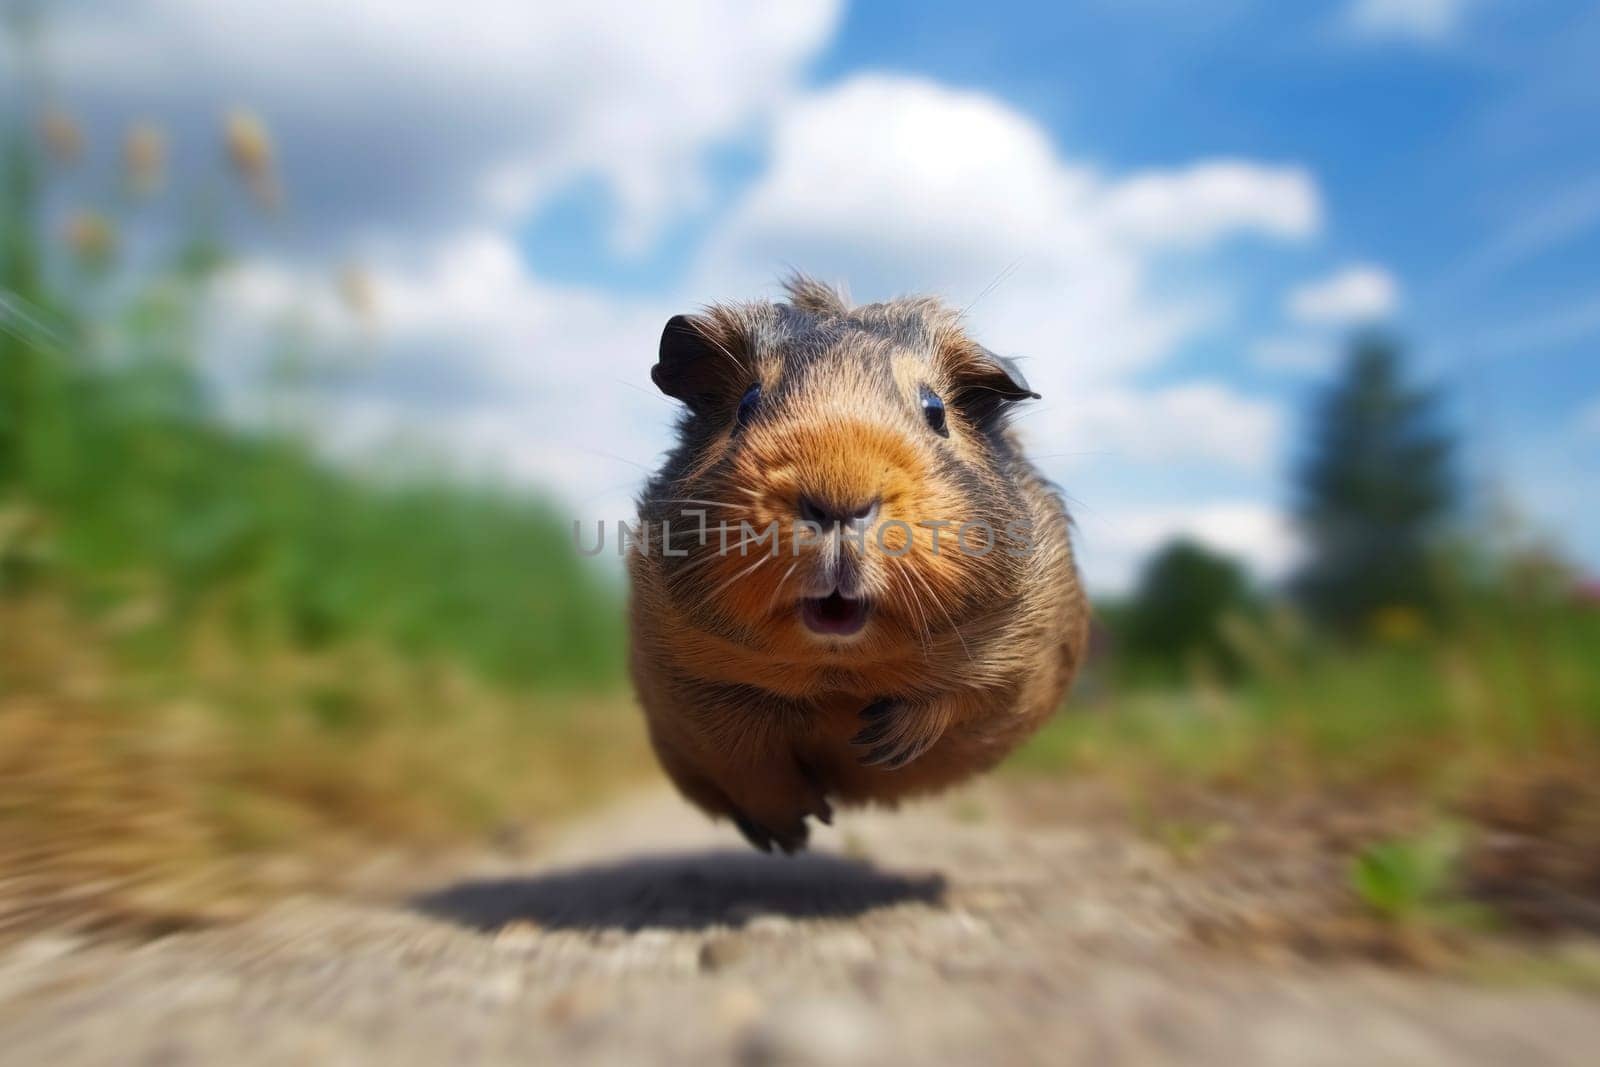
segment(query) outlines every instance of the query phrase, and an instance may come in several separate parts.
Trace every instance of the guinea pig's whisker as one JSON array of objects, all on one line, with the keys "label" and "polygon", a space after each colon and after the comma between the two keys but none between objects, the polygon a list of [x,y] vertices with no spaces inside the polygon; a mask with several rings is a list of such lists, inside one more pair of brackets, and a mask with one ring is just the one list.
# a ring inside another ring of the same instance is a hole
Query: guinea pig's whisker
[{"label": "guinea pig's whisker", "polygon": [[[678,540],[675,536],[674,539],[662,543],[663,554],[670,552],[671,557],[682,559],[696,554],[693,550],[701,547],[712,548],[716,542],[710,538],[703,547],[697,540]],[[704,562],[704,559],[693,559],[685,566],[694,567]],[[709,558],[715,558],[716,554],[713,550]]]},{"label": "guinea pig's whisker", "polygon": [[704,568],[722,557],[721,552],[712,552],[699,559],[693,560],[677,570],[669,577],[674,582],[680,581],[694,572]]},{"label": "guinea pig's whisker", "polygon": [[[664,543],[663,548],[672,550],[672,555],[676,558],[684,558],[690,555],[699,555],[694,549],[703,548],[707,549],[710,558],[716,558],[720,553],[715,536],[709,536],[703,546],[696,538],[681,539],[675,534],[673,539]],[[693,560],[693,564],[699,564],[702,560]],[[738,546],[730,546],[730,550]],[[686,533],[695,533],[691,531]]]},{"label": "guinea pig's whisker", "polygon": [[722,344],[714,338],[708,337],[706,339],[722,354],[739,369],[741,373],[747,376],[751,375],[750,370],[728,349]]},{"label": "guinea pig's whisker", "polygon": [[[652,542],[666,548],[679,548],[687,544],[700,544],[711,545],[717,543],[716,527],[708,525],[703,531],[698,525],[691,528],[672,530],[666,537],[652,538]],[[703,532],[704,542],[700,541]]]},{"label": "guinea pig's whisker", "polygon": [[1014,425],[1027,419],[1052,410],[1051,408],[1045,407],[1035,407],[1021,413],[1010,416],[1007,423]]},{"label": "guinea pig's whisker", "polygon": [[673,530],[668,537],[668,543],[677,542],[687,538],[700,538],[703,532],[705,539],[705,543],[710,544],[720,540],[717,531],[724,528],[730,528],[726,522],[720,522],[716,524],[707,524],[703,529],[697,525],[692,527]]},{"label": "guinea pig's whisker", "polygon": [[[668,543],[687,538],[704,539],[703,544],[724,540],[727,534],[718,531],[740,532],[749,525],[742,521],[736,527],[731,520],[742,516],[743,512],[738,516],[717,516],[708,521],[670,528],[673,520],[667,520],[669,526]],[[758,532],[750,526],[751,534]]]},{"label": "guinea pig's whisker", "polygon": [[1036,461],[1038,460],[1073,457],[1115,455],[1114,450],[1106,449],[1069,451],[1041,454],[1029,453],[1029,458]]},{"label": "guinea pig's whisker", "polygon": [[[726,554],[720,550],[709,553],[702,558],[694,560],[672,573],[669,580],[675,582],[680,581],[692,573],[707,566],[726,555],[730,555],[737,550],[742,550],[745,545],[764,540],[764,537],[751,536],[729,546]],[[764,555],[760,558],[775,558],[770,555]]]},{"label": "guinea pig's whisker", "polygon": [[634,467],[642,471],[647,475],[651,475],[655,473],[651,468],[628,458],[603,450],[584,445],[572,445],[573,449],[598,457],[610,460]]},{"label": "guinea pig's whisker", "polygon": [[669,541],[681,541],[686,538],[698,539],[703,537],[706,543],[715,543],[720,539],[719,530],[728,530],[730,535],[739,531],[739,524],[735,521],[739,516],[713,515],[708,517],[688,516],[680,518],[670,518],[665,521],[666,531],[664,535]]},{"label": "guinea pig's whisker", "polygon": [[627,488],[631,486],[637,486],[638,482],[636,478],[630,478],[629,480],[609,485],[595,493],[580,499],[576,502],[579,506],[587,506],[602,498],[610,495],[621,489]]},{"label": "guinea pig's whisker", "polygon": [[919,638],[925,651],[925,656],[931,657],[931,648],[934,632],[934,628],[921,594],[913,583],[908,575],[902,573],[901,578],[911,595],[911,599],[920,619]]},{"label": "guinea pig's whisker", "polygon": [[774,557],[764,555],[757,558],[756,562],[749,567],[742,570],[707,594],[707,599],[713,599],[735,583],[746,577]]},{"label": "guinea pig's whisker", "polygon": [[897,589],[904,589],[905,602],[915,610],[918,620],[916,631],[918,642],[922,649],[925,662],[931,660],[931,651],[929,643],[929,626],[927,617],[915,589],[904,575],[900,574],[898,567],[886,568],[886,573],[895,581]]},{"label": "guinea pig's whisker", "polygon": [[671,398],[664,395],[658,391],[646,389],[617,375],[608,375],[610,379],[615,382],[654,399],[670,404],[673,402]]},{"label": "guinea pig's whisker", "polygon": [[960,643],[970,662],[975,662],[970,649],[955,622],[935,592],[925,579],[912,568],[907,568],[906,573],[922,585],[934,606],[943,614],[950,627],[951,631]]},{"label": "guinea pig's whisker", "polygon": [[746,506],[737,503],[700,498],[659,498],[658,503],[670,503],[691,504],[722,507],[727,508],[738,508]]},{"label": "guinea pig's whisker", "polygon": [[779,598],[786,583],[802,561],[795,559],[779,580],[769,601],[768,614],[773,613],[776,609]]},{"label": "guinea pig's whisker", "polygon": [[1017,270],[1023,262],[1023,257],[1017,257],[1006,267],[958,313],[957,320],[962,319],[981,301],[1011,277]]}]

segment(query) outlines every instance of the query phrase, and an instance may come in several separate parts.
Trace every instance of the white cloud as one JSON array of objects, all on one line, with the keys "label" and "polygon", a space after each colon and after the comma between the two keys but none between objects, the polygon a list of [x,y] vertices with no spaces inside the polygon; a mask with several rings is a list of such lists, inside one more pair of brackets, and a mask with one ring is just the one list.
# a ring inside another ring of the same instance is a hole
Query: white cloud
[{"label": "white cloud", "polygon": [[1476,5],[1477,0],[1352,0],[1345,12],[1345,23],[1353,30],[1365,36],[1399,38],[1425,42],[1436,42],[1450,38],[1459,30],[1469,9]]},{"label": "white cloud", "polygon": [[[779,117],[769,167],[712,234],[694,285],[703,293],[738,294],[796,264],[827,278],[850,279],[860,297],[880,297],[908,291],[935,292],[970,308],[971,329],[991,348],[1021,358],[1047,409],[1027,423],[1041,453],[1113,452],[1151,461],[1198,453],[1220,462],[1254,468],[1276,431],[1277,417],[1266,405],[1210,382],[1146,392],[1127,385],[1131,375],[1157,363],[1218,313],[1213,303],[1190,296],[1157,295],[1150,277],[1164,256],[1199,253],[1205,246],[1242,234],[1301,241],[1321,224],[1316,185],[1299,169],[1229,161],[1117,179],[1061,156],[1040,126],[993,97],[907,77],[862,76],[797,101]],[[1222,427],[1198,428],[1207,418],[1221,419]]]},{"label": "white cloud", "polygon": [[1315,183],[1309,174],[1299,167],[1269,168],[1249,161],[1225,160],[1202,163],[1179,171],[1137,174],[1118,182],[1106,199],[1113,229],[1152,244],[1200,245],[1236,229],[1252,229],[1282,239],[1303,239],[1316,233],[1321,225],[1321,207]]},{"label": "white cloud", "polygon": [[[1049,247],[1068,237],[1069,253],[1110,236],[1133,233],[1160,243],[1186,243],[1252,230],[1290,239],[1311,236],[1321,221],[1315,183],[1298,167],[1271,167],[1244,161],[1214,161],[1171,172],[1149,172],[1110,182],[1090,166],[1060,157],[1045,129],[996,98],[908,76],[863,75],[797,100],[779,118],[769,170],[741,203],[730,226],[742,240],[823,226],[831,239],[857,244],[865,234],[899,234],[915,255],[937,240],[947,249],[983,259],[976,273],[1011,252]],[[801,213],[785,222],[785,211]]]},{"label": "white cloud", "polygon": [[1093,390],[1059,404],[1053,443],[1076,446],[1068,455],[1114,457],[1119,460],[1150,464],[1200,464],[1226,467],[1254,473],[1268,473],[1279,460],[1284,419],[1281,410],[1272,402],[1247,396],[1216,381],[1196,381],[1174,386],[1141,389],[1124,386],[1111,386]]},{"label": "white cloud", "polygon": [[[668,439],[675,406],[648,386],[660,329],[675,305],[622,300],[600,290],[546,283],[529,272],[513,243],[491,231],[457,235],[420,264],[376,269],[370,280],[378,315],[371,327],[361,327],[337,303],[325,278],[279,266],[251,264],[230,278],[217,307],[223,320],[258,324],[287,315],[315,323],[318,337],[345,336],[364,328],[379,359],[348,376],[348,390],[334,383],[337,406],[323,428],[326,441],[342,454],[380,456],[396,435],[429,446],[470,469],[556,490],[579,517],[612,521],[629,516],[633,493]],[[237,336],[215,347],[235,368],[243,357]]]},{"label": "white cloud", "polygon": [[1400,297],[1399,284],[1388,271],[1374,265],[1355,265],[1343,269],[1329,277],[1294,289],[1288,297],[1286,310],[1290,318],[1301,323],[1320,325],[1352,325],[1382,319],[1392,314],[1398,306]]},{"label": "white cloud", "polygon": [[175,127],[175,150],[210,161],[218,112],[242,104],[260,111],[275,135],[302,236],[347,238],[353,233],[435,233],[517,216],[565,184],[587,177],[602,182],[619,205],[617,240],[638,248],[665,219],[704,196],[702,169],[706,146],[744,130],[785,100],[838,21],[838,0],[810,0],[778,5],[702,0],[652,6],[608,0],[579,4],[465,0],[443,7],[431,0],[340,3],[321,0],[130,0],[53,6],[49,23],[52,63],[64,72],[63,88],[109,139],[130,118],[154,117]]},{"label": "white cloud", "polygon": [[1184,507],[1136,508],[1118,511],[1090,512],[1078,516],[1085,571],[1096,592],[1123,593],[1134,587],[1141,563],[1162,546],[1179,537],[1190,538],[1215,551],[1243,561],[1257,578],[1270,582],[1286,576],[1299,558],[1300,544],[1291,522],[1279,509],[1258,502],[1229,500],[1201,503]]}]

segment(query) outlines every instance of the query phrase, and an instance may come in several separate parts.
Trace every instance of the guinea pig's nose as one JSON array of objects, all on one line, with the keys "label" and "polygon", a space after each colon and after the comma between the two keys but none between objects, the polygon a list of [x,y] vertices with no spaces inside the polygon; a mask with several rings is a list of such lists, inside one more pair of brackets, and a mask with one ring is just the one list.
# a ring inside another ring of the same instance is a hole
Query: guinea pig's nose
[{"label": "guinea pig's nose", "polygon": [[838,502],[810,495],[801,495],[798,504],[800,518],[826,528],[836,525],[847,526],[856,523],[870,525],[878,510],[879,501],[875,499],[856,505],[843,505]]}]

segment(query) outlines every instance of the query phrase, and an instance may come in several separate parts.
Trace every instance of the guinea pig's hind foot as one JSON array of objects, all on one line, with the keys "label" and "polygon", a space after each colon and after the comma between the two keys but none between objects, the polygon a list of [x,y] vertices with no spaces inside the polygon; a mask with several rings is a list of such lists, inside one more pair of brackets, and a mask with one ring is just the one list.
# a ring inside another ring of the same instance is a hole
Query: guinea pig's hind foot
[{"label": "guinea pig's hind foot", "polygon": [[787,855],[805,849],[809,836],[808,818],[814,817],[827,826],[832,824],[833,812],[824,787],[813,766],[802,760],[778,759],[762,765],[762,773],[744,776],[728,790],[721,810],[730,817],[747,841],[758,850],[769,853],[775,846]]},{"label": "guinea pig's hind foot", "polygon": [[937,741],[942,732],[942,720],[934,716],[918,713],[925,710],[891,698],[884,698],[867,705],[859,714],[866,724],[851,739],[851,744],[862,751],[857,759],[861,765],[880,767],[885,770],[898,770],[915,760]]},{"label": "guinea pig's hind foot", "polygon": [[770,853],[775,845],[785,854],[792,854],[805,848],[809,835],[809,829],[803,816],[784,826],[777,828],[764,825],[741,813],[735,813],[730,817],[742,835],[753,847],[765,853]]}]

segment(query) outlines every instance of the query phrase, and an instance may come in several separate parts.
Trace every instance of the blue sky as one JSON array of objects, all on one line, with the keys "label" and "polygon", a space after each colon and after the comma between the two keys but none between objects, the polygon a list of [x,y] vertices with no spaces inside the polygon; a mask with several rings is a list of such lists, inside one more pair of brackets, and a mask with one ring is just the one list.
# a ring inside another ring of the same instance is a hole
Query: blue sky
[{"label": "blue sky", "polygon": [[703,0],[660,11],[622,3],[532,11],[502,0],[463,2],[446,22],[434,4],[330,5],[283,0],[267,16],[242,0],[170,0],[119,6],[71,4],[53,39],[61,97],[106,137],[135,117],[158,115],[181,142],[202,138],[219,109],[244,103],[274,129],[296,225],[263,232],[228,294],[235,323],[311,304],[334,335],[351,331],[323,290],[332,265],[360,262],[380,296],[377,370],[348,392],[335,437],[371,443],[400,425],[425,426],[455,452],[552,490],[586,518],[624,514],[631,486],[665,443],[671,406],[647,394],[654,335],[668,314],[708,301],[761,295],[788,265],[846,282],[862,298],[930,288],[972,309],[973,328],[990,345],[1024,358],[1047,398],[1020,424],[1077,506],[1089,580],[1104,590],[1127,586],[1141,556],[1169,535],[1186,532],[1246,558],[1268,579],[1292,566],[1296,539],[1284,513],[1287,468],[1309,395],[1331,372],[1341,338],[1365,323],[1388,323],[1411,343],[1418,376],[1442,385],[1465,442],[1469,482],[1507,498],[1537,531],[1600,566],[1600,156],[1600,5],[1549,0],[1354,0],[1288,4],[1259,0],[1082,0],[1074,5],[798,2],[774,12]]}]

